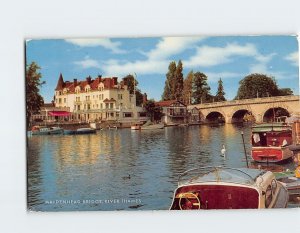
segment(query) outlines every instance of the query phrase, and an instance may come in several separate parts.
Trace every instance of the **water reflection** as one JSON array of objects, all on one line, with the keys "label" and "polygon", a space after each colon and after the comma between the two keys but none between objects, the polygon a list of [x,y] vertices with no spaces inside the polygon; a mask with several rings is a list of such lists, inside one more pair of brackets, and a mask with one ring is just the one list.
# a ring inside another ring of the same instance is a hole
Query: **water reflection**
[{"label": "water reflection", "polygon": [[[168,209],[171,203],[173,192],[177,184],[178,175],[186,170],[196,167],[220,165],[232,167],[245,167],[244,151],[240,133],[243,129],[248,154],[250,150],[250,130],[249,126],[227,124],[223,125],[180,127],[170,127],[162,130],[144,131],[132,131],[128,129],[99,131],[94,135],[60,135],[36,136],[29,138],[28,159],[28,204],[30,209],[51,211],[62,210],[93,210]],[[224,143],[226,150],[226,158],[222,157],[220,151]],[[292,165],[282,165],[284,169]],[[79,201],[79,203],[69,203],[72,201]]]}]

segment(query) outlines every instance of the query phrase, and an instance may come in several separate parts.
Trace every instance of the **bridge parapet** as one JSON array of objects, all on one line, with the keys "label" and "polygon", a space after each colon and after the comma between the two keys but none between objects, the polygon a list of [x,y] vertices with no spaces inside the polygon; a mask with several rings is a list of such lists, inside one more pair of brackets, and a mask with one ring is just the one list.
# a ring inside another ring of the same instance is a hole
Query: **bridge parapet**
[{"label": "bridge parapet", "polygon": [[246,99],[238,100],[226,101],[209,103],[190,105],[187,107],[190,109],[196,107],[200,109],[205,109],[223,107],[233,106],[242,105],[258,104],[267,103],[271,103],[287,101],[299,101],[299,96],[297,95],[293,95],[289,96],[282,96],[268,97],[258,98]]}]

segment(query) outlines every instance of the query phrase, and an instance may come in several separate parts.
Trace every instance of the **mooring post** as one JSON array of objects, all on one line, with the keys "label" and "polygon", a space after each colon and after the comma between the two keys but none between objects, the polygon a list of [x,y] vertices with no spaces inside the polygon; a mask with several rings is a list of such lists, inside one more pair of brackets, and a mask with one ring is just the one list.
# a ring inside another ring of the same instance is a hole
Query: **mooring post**
[{"label": "mooring post", "polygon": [[245,145],[244,138],[244,134],[242,130],[241,132],[242,140],[243,142],[244,152],[246,160],[247,168],[249,168],[247,155]]}]

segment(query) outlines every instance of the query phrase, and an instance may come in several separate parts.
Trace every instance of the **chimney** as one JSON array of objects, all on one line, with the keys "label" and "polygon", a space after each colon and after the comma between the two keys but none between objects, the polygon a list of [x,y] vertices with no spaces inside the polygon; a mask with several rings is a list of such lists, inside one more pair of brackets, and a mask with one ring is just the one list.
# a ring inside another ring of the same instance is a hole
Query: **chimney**
[{"label": "chimney", "polygon": [[112,86],[113,86],[117,85],[118,81],[117,82],[118,78],[117,77],[113,77],[112,79],[113,81]]},{"label": "chimney", "polygon": [[74,84],[74,87],[78,86],[77,85],[77,79],[75,79],[73,80]]},{"label": "chimney", "polygon": [[102,80],[102,75],[98,75],[98,77],[97,77],[99,84]]},{"label": "chimney", "polygon": [[87,83],[90,84],[91,82],[91,76],[88,76],[86,79]]}]

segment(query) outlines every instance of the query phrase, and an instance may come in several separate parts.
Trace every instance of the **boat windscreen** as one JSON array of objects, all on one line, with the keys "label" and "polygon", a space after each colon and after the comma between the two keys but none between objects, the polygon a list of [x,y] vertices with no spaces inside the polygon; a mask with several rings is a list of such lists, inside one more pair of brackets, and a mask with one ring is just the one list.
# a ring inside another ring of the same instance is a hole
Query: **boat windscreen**
[{"label": "boat windscreen", "polygon": [[192,169],[182,174],[179,179],[178,185],[189,184],[209,182],[225,182],[230,183],[247,184],[251,184],[255,183],[256,178],[265,172],[257,169],[249,169],[245,168],[237,169],[233,168],[211,167],[210,169],[204,168]]}]

